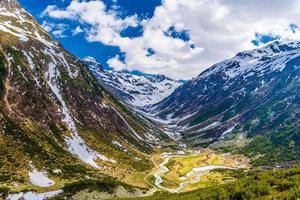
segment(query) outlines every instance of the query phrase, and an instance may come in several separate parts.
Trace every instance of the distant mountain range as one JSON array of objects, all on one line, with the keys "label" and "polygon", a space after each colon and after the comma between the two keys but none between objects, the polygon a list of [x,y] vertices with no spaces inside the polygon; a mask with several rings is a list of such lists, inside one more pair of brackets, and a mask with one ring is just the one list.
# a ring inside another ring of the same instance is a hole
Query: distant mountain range
[{"label": "distant mountain range", "polygon": [[91,57],[87,57],[82,60],[87,64],[94,75],[99,81],[104,88],[105,88],[117,98],[121,101],[134,107],[142,107],[152,105],[157,103],[161,101],[168,96],[177,88],[182,84],[180,81],[176,81],[169,78],[163,75],[153,75],[141,73],[124,71],[105,70],[99,62]]}]

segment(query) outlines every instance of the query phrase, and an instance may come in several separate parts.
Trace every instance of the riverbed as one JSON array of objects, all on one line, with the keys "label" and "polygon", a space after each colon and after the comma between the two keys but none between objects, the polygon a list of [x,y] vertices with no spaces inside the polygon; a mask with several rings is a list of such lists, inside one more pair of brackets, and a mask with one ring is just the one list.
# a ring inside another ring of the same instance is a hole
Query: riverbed
[{"label": "riverbed", "polygon": [[182,190],[189,185],[193,184],[198,183],[201,181],[201,177],[205,174],[209,173],[211,170],[218,169],[228,169],[232,170],[237,168],[234,167],[221,165],[210,165],[195,167],[183,177],[179,177],[182,181],[177,188],[168,188],[164,186],[163,185],[164,181],[162,177],[162,175],[168,173],[170,170],[166,166],[169,162],[171,158],[181,157],[185,157],[185,158],[189,157],[196,156],[201,153],[199,152],[201,151],[193,151],[193,153],[192,154],[189,150],[188,155],[184,155],[188,153],[180,151],[182,152],[170,153],[165,153],[161,154],[161,158],[163,158],[163,162],[157,166],[160,168],[155,172],[153,174],[155,181],[154,183],[156,187],[162,190],[167,191],[171,193],[178,193]]}]

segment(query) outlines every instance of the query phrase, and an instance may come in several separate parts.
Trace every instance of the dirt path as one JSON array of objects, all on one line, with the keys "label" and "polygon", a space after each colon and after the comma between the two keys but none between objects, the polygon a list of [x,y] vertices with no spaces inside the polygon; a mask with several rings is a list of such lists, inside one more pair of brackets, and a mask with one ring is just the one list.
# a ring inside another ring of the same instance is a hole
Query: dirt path
[{"label": "dirt path", "polygon": [[148,174],[148,175],[145,176],[144,181],[148,184],[152,186],[152,189],[150,190],[144,195],[142,196],[151,196],[157,191],[157,187],[148,181],[147,182],[147,178],[151,176],[155,173],[160,170],[159,166],[158,165],[155,161],[153,157],[151,157],[151,160],[153,164],[154,164],[156,169]]},{"label": "dirt path", "polygon": [[7,75],[5,79],[4,86],[5,92],[4,90],[4,95],[3,100],[6,108],[8,109],[9,113],[12,113],[12,109],[8,99],[9,93],[9,92],[11,89],[10,85],[11,73],[11,64],[10,59],[4,51],[2,47],[0,45],[0,49],[3,53],[4,54],[7,65]]}]

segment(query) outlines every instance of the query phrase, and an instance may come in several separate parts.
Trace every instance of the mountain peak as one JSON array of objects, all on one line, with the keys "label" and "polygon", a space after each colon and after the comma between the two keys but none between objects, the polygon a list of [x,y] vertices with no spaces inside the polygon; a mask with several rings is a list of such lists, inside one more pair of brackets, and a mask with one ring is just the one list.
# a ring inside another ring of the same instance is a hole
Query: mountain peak
[{"label": "mountain peak", "polygon": [[232,58],[220,62],[214,65],[200,74],[196,79],[201,79],[217,73],[222,73],[226,75],[226,78],[234,78],[237,76],[246,76],[253,71],[263,73],[268,73],[274,71],[281,70],[286,66],[280,63],[274,64],[271,59],[278,56],[284,59],[293,54],[298,52],[300,47],[300,43],[297,41],[275,41],[264,46],[256,49],[244,51],[237,54]]},{"label": "mountain peak", "polygon": [[94,58],[95,57],[88,56],[86,58],[85,56],[82,60],[83,62],[87,64],[90,68],[93,68],[93,70],[99,70],[103,71],[104,69],[104,68],[101,63]]},{"label": "mountain peak", "polygon": [[0,10],[0,14],[12,17],[20,17],[20,16],[24,17],[25,15],[30,16],[32,15],[28,13],[27,13],[23,7],[21,6],[17,0],[1,0],[0,3],[1,7]]},{"label": "mountain peak", "polygon": [[[298,41],[276,41],[259,48],[238,53],[234,57],[218,63],[202,73],[197,77],[185,83],[171,95],[153,107],[153,115],[172,125],[176,124],[176,131],[182,133],[183,137],[190,143],[194,145],[207,145],[219,140],[223,140],[226,134],[243,129],[255,136],[257,130],[274,130],[274,127],[281,127],[285,119],[287,123],[294,120],[297,112],[291,109],[293,107],[298,108],[298,98],[300,70],[299,64],[300,58],[300,46]],[[246,126],[254,122],[258,123],[249,127]],[[198,137],[200,140],[193,140]]]},{"label": "mountain peak", "polygon": [[117,98],[121,101],[132,106],[137,107],[146,106],[157,103],[172,93],[175,89],[182,84],[163,75],[158,75],[146,74],[141,72],[135,71],[132,72],[128,71],[123,71],[105,70],[102,66],[95,58],[89,56],[82,59],[89,67],[95,77],[97,77],[100,83]]},{"label": "mountain peak", "polygon": [[94,57],[90,56],[87,56],[82,59],[84,62],[93,62],[98,63],[98,62]]}]

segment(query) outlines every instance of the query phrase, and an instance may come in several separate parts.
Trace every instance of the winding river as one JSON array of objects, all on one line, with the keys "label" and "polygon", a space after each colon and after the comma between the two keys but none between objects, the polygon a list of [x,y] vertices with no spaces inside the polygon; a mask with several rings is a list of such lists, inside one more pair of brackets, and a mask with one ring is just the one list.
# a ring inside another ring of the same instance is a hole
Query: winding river
[{"label": "winding river", "polygon": [[165,158],[163,162],[159,165],[159,170],[152,175],[155,177],[155,186],[163,190],[167,191],[171,193],[178,193],[188,185],[197,183],[201,181],[201,176],[206,173],[208,173],[212,170],[217,169],[237,169],[232,167],[217,165],[209,165],[201,167],[197,167],[193,168],[191,172],[187,173],[185,177],[193,177],[192,179],[181,182],[177,188],[173,189],[165,187],[161,184],[164,182],[162,177],[161,176],[161,175],[166,173],[170,171],[169,170],[166,166],[170,159],[174,157],[189,157],[197,155],[197,153],[192,154],[194,155],[185,156],[181,155],[165,154],[162,156]]}]

